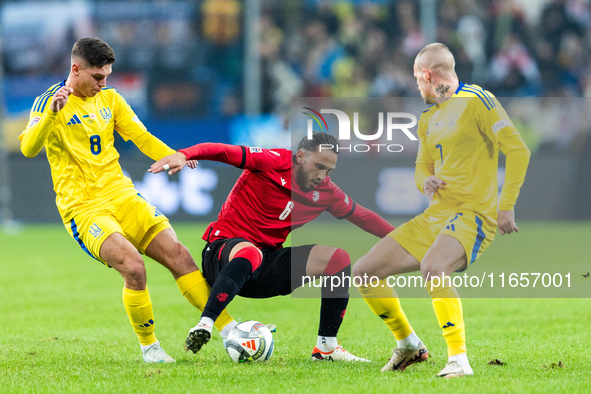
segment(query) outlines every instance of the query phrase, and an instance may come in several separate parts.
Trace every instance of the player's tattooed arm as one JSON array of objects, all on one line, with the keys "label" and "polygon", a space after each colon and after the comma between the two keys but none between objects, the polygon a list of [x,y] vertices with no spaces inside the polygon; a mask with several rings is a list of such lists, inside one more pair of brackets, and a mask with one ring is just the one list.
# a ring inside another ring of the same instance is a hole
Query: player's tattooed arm
[{"label": "player's tattooed arm", "polygon": [[446,85],[440,84],[435,89],[437,93],[438,93],[440,97],[444,97],[447,92],[449,91],[450,87],[450,85]]}]

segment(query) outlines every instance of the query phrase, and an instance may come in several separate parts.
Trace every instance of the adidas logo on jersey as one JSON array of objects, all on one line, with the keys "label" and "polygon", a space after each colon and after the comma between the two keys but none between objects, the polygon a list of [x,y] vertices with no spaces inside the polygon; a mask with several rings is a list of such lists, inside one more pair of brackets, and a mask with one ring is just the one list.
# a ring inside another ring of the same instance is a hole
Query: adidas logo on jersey
[{"label": "adidas logo on jersey", "polygon": [[76,114],[70,119],[70,121],[66,124],[69,125],[74,125],[83,123],[79,119]]}]

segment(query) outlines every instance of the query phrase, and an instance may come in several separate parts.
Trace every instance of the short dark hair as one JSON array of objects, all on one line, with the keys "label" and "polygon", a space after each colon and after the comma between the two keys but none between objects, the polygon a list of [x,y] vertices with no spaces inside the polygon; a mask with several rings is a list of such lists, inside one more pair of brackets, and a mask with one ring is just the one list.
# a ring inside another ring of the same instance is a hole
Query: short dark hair
[{"label": "short dark hair", "polygon": [[97,38],[82,38],[74,44],[71,54],[72,58],[77,57],[81,58],[87,62],[92,67],[102,68],[104,65],[115,63],[115,56],[112,48],[105,42]]},{"label": "short dark hair", "polygon": [[299,143],[297,149],[298,151],[302,149],[312,152],[317,152],[320,150],[319,147],[321,145],[332,145],[331,150],[338,154],[338,141],[333,135],[322,132],[314,132],[310,140],[306,135]]}]

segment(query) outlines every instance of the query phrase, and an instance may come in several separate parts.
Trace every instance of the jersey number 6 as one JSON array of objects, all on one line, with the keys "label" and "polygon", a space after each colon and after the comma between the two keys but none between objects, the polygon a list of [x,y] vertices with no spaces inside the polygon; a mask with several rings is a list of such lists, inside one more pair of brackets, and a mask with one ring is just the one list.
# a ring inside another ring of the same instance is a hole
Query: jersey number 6
[{"label": "jersey number 6", "polygon": [[101,152],[101,143],[100,136],[98,135],[94,135],[90,136],[90,147],[91,153],[95,155],[99,155]]},{"label": "jersey number 6", "polygon": [[289,201],[286,206],[286,207],[279,217],[280,220],[284,220],[288,217],[292,210],[294,206],[294,203],[291,201]]}]

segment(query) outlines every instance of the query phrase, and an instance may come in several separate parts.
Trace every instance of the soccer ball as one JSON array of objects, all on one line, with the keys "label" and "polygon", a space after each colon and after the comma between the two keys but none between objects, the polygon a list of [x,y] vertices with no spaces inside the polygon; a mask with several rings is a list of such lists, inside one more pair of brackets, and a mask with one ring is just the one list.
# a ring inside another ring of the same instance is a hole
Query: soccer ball
[{"label": "soccer ball", "polygon": [[271,356],[273,352],[274,344],[273,336],[270,330],[262,323],[255,321],[247,321],[239,324],[230,332],[226,342],[226,349],[231,358],[235,362],[262,362],[268,360]]}]

